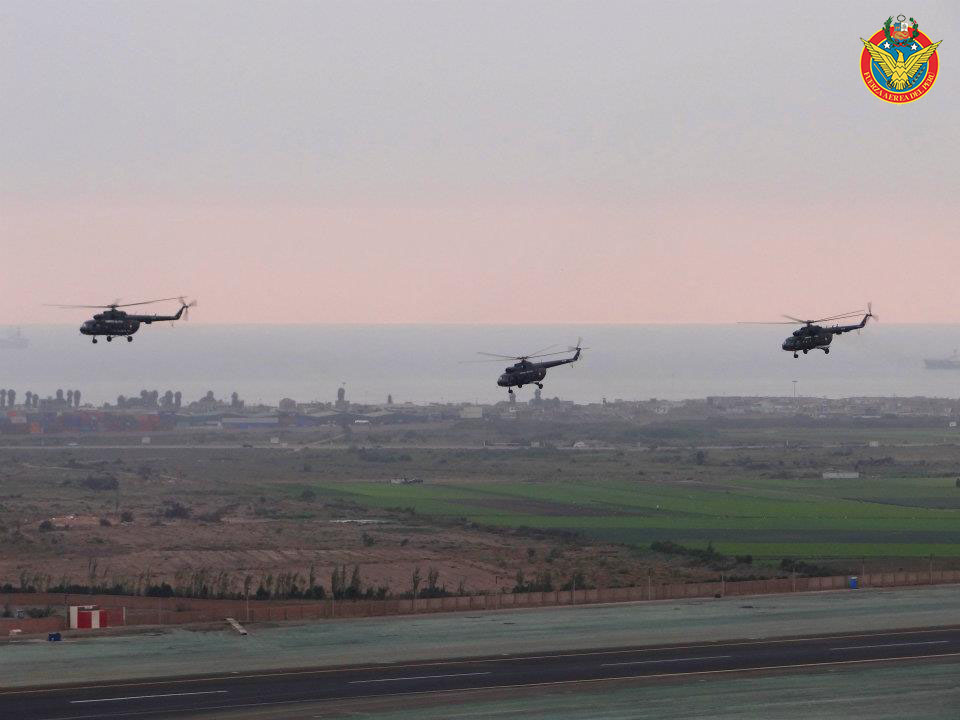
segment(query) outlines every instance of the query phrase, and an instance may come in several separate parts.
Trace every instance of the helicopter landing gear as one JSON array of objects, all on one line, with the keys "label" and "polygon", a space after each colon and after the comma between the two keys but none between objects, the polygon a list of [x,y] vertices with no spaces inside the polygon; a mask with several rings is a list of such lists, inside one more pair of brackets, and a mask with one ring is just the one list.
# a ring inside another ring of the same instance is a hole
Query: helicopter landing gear
[{"label": "helicopter landing gear", "polygon": [[536,382],[537,387],[542,390],[543,388],[543,384],[538,382],[537,384]]},{"label": "helicopter landing gear", "polygon": [[804,355],[808,354],[808,350],[806,349],[805,349],[802,351]]},{"label": "helicopter landing gear", "polygon": [[508,394],[513,396],[514,392],[512,388],[508,388]]},{"label": "helicopter landing gear", "polygon": [[92,338],[92,344],[97,344],[98,341],[96,337]]},{"label": "helicopter landing gear", "polygon": [[829,354],[830,353],[830,349],[828,348],[824,348],[823,350],[825,354]]},{"label": "helicopter landing gear", "polygon": [[128,335],[126,339],[128,343],[133,341],[133,337]]},{"label": "helicopter landing gear", "polygon": [[112,342],[113,338],[112,336],[107,336],[107,338],[106,338],[108,342]]},{"label": "helicopter landing gear", "polygon": [[799,357],[797,353],[795,351],[793,355],[793,356],[795,359]]}]

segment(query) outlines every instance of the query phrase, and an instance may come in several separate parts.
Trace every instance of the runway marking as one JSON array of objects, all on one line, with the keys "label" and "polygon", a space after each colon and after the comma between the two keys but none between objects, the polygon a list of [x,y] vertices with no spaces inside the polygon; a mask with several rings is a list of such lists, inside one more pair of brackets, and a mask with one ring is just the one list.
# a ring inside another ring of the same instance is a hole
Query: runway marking
[{"label": "runway marking", "polygon": [[203,691],[172,693],[119,697],[96,699],[74,700],[69,702],[72,704],[80,704],[110,702],[127,701],[132,700],[186,696],[221,694],[225,694],[229,691],[223,690],[217,690],[215,691]]},{"label": "runway marking", "polygon": [[[485,686],[474,688],[465,688],[400,692],[378,695],[377,698],[398,697],[417,695],[434,695],[520,688],[543,687],[583,683],[620,682],[634,680],[645,680],[687,676],[724,675],[757,671],[828,666],[860,665],[871,663],[911,660],[960,657],[960,652],[890,658],[883,658],[806,663],[794,665],[780,665],[700,671],[693,671],[574,680],[549,681],[523,684],[510,684]],[[203,707],[205,711],[302,704],[314,702],[327,702],[364,699],[353,696],[334,697],[299,700],[278,700]],[[194,712],[196,709],[173,709],[171,710],[152,710],[123,713],[122,717],[127,717]],[[106,717],[103,715],[90,715],[86,716],[72,716],[70,720],[89,720]],[[43,720],[62,720],[58,718],[47,718]]]},{"label": "runway marking", "polygon": [[606,663],[601,664],[601,667],[632,665],[652,664],[701,660],[724,659],[734,657],[731,655],[722,655],[720,656],[708,656],[681,658],[677,658],[653,660],[627,661],[622,662]]},{"label": "runway marking", "polygon": [[946,644],[950,643],[950,640],[941,640],[937,641],[927,641],[907,642],[884,644],[870,645],[850,646],[834,648],[829,649],[833,651],[868,649],[889,647],[912,646],[923,645]]},{"label": "runway marking", "polygon": [[483,657],[475,659],[427,660],[407,663],[284,670],[265,670],[226,675],[204,675],[158,680],[132,680],[72,686],[54,686],[25,689],[0,689],[0,696],[54,693],[90,689],[176,685],[217,681],[334,674],[363,671],[458,665],[479,665],[502,661],[514,662],[603,655],[610,655],[691,649],[759,646],[783,643],[805,643],[838,639],[933,634],[958,631],[958,625],[935,628],[786,638],[773,638],[758,640],[719,641],[688,645],[665,645],[603,650],[586,650],[562,653],[497,657]]},{"label": "runway marking", "polygon": [[489,675],[493,673],[489,671],[484,672],[475,672],[451,674],[445,674],[421,676],[400,677],[351,681],[348,684],[380,683],[387,682],[393,682],[409,680],[416,680],[442,678],[474,676]]}]

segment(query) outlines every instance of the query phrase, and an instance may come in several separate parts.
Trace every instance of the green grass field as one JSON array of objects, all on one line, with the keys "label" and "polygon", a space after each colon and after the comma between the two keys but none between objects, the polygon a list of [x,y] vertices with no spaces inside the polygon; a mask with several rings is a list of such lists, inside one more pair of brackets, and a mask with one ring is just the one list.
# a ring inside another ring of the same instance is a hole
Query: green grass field
[{"label": "green grass field", "polygon": [[935,466],[905,475],[896,463],[882,471],[866,473],[857,480],[824,480],[813,470],[782,477],[767,471],[730,466],[729,462],[696,466],[681,457],[672,463],[648,455],[593,452],[549,458],[543,456],[513,457],[510,471],[483,476],[479,470],[490,457],[479,452],[468,478],[444,479],[442,473],[430,472],[423,485],[397,485],[372,481],[323,482],[315,489],[374,508],[412,508],[419,516],[458,518],[488,526],[573,531],[592,538],[643,547],[656,540],[669,540],[700,548],[712,542],[719,552],[769,558],[833,558],[960,557],[960,491],[953,476]]}]

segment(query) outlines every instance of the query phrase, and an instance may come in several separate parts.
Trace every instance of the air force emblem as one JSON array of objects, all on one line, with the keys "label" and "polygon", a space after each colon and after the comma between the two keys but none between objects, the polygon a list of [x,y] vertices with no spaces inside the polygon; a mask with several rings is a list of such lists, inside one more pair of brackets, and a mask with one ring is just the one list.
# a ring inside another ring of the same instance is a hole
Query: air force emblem
[{"label": "air force emblem", "polygon": [[863,46],[860,61],[862,78],[869,91],[882,100],[896,104],[913,102],[923,95],[933,86],[939,72],[939,60],[937,49],[942,41],[932,43],[929,38],[919,31],[918,23],[911,17],[909,24],[903,15],[899,15],[895,23],[891,16],[881,29],[868,40],[861,39]]}]

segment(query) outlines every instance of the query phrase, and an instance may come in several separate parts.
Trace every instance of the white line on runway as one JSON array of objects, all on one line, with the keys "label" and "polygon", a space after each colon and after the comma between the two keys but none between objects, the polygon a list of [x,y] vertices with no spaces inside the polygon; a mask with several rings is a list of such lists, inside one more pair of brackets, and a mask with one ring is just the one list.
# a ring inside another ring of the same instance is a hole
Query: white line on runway
[{"label": "white line on runway", "polygon": [[377,679],[352,681],[348,684],[376,683],[381,682],[391,682],[409,680],[415,680],[440,678],[461,677],[470,676],[489,675],[493,673],[488,672],[476,672],[452,674],[445,674],[425,676],[419,676]]},{"label": "white line on runway", "polygon": [[831,651],[851,650],[875,648],[909,646],[943,644],[950,643],[950,640],[942,640],[940,641],[927,641],[907,642],[886,644],[872,645],[848,646],[835,648],[831,648]]},{"label": "white line on runway", "polygon": [[680,658],[661,659],[655,660],[629,661],[602,664],[600,667],[647,664],[654,664],[672,662],[703,660],[722,659],[731,658],[731,655],[722,655],[720,656],[707,656]]},{"label": "white line on runway", "polygon": [[94,699],[79,700],[69,701],[73,704],[98,703],[103,702],[125,701],[143,699],[174,697],[215,694],[225,694],[229,691],[223,690],[205,691],[174,693],[134,696]]}]

